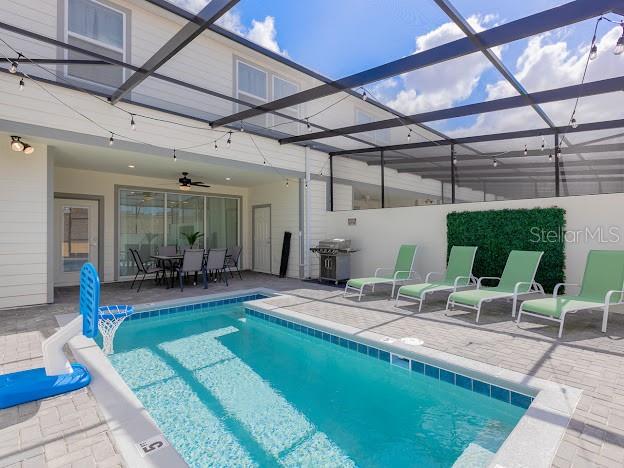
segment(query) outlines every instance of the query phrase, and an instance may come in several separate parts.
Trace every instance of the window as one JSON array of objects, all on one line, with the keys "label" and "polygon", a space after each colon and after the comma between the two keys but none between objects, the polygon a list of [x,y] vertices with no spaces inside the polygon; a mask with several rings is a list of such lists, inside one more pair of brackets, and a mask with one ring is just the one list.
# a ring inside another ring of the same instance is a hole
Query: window
[{"label": "window", "polygon": [[[273,76],[273,100],[280,99],[291,95],[297,93],[299,89],[298,85],[277,76]],[[274,115],[274,121],[275,129],[282,132],[293,135],[297,135],[299,132],[299,123],[278,115]],[[290,116],[298,120],[299,116],[299,106],[285,108],[280,110],[280,113]]]},{"label": "window", "polygon": [[[372,132],[366,132],[361,135],[373,143],[381,144],[382,145],[390,143],[390,129],[383,129]],[[375,118],[372,116],[359,109],[356,109],[355,123],[358,125],[370,123],[375,121]]]},{"label": "window", "polygon": [[[126,15],[121,11],[94,0],[66,0],[66,39],[69,44],[125,62],[125,41]],[[66,74],[70,77],[114,88],[118,87],[124,80],[124,71],[123,67],[111,65],[100,66],[82,65],[67,65]],[[86,59],[93,60],[92,57],[73,51],[67,51],[67,59]]]},{"label": "window", "polygon": [[[236,85],[237,97],[244,101],[248,102],[253,106],[259,105],[268,101],[268,77],[266,72],[258,68],[237,60],[237,76]],[[266,127],[266,116],[265,114],[249,119],[250,123],[261,126]],[[238,112],[249,108],[248,106],[238,105]]]}]

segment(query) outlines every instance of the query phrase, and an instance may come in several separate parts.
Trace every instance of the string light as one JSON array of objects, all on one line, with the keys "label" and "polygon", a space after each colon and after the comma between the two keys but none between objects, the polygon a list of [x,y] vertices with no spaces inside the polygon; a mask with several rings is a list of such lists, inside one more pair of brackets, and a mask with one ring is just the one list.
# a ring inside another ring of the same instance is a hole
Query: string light
[{"label": "string light", "polygon": [[594,60],[596,59],[598,54],[597,46],[594,42],[591,46],[589,56],[589,60]]},{"label": "string light", "polygon": [[367,97],[368,98],[366,90],[363,90],[362,99],[363,101],[367,101]]},{"label": "string light", "polygon": [[457,160],[456,156],[453,156],[452,160],[452,164],[455,165],[457,165]]},{"label": "string light", "polygon": [[231,140],[232,132],[229,132],[228,134],[228,138],[226,143],[228,148],[231,147],[231,142],[232,144]]},{"label": "string light", "polygon": [[217,141],[216,139],[214,142],[214,149],[217,150],[218,150],[218,146]]},{"label": "string light", "polygon": [[111,132],[111,135],[109,139],[109,146],[112,146],[114,143],[114,133]]},{"label": "string light", "polygon": [[19,90],[22,91],[24,90],[25,84],[24,79],[22,78],[20,78],[19,85]]},{"label": "string light", "polygon": [[130,125],[132,129],[132,130],[136,130],[136,126],[134,118],[134,114],[131,114],[131,120]]},{"label": "string light", "polygon": [[493,163],[492,163],[494,168],[496,168],[498,166],[498,162],[496,158],[493,158]]},{"label": "string light", "polygon": [[553,160],[552,152],[550,152],[548,158],[549,162],[552,162]]},{"label": "string light", "polygon": [[177,160],[176,150],[174,147],[173,152],[173,159],[175,163]]},{"label": "string light", "polygon": [[544,136],[542,136],[541,149],[541,151],[544,151],[545,147],[545,143]]},{"label": "string light", "polygon": [[309,119],[308,117],[305,118],[307,130],[309,132],[311,132],[312,129],[310,124]]},{"label": "string light", "polygon": [[572,117],[570,121],[570,126],[574,129],[576,129],[578,127],[578,123],[574,116]]},{"label": "string light", "polygon": [[289,185],[289,181],[287,178],[286,181],[285,186],[288,187]]},{"label": "string light", "polygon": [[244,125],[243,121],[241,121],[239,130],[241,131],[239,132],[243,132],[245,131],[244,126]]},{"label": "string light", "polygon": [[407,138],[408,144],[411,141],[412,131],[410,127]]},{"label": "string light", "polygon": [[524,152],[524,156],[527,156],[528,152],[528,149],[526,144],[525,143]]}]

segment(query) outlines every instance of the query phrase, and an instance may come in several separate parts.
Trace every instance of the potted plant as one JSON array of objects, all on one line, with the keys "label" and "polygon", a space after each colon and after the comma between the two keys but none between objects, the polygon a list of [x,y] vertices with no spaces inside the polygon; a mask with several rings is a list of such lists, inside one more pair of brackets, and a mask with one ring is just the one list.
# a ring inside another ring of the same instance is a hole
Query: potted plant
[{"label": "potted plant", "polygon": [[204,234],[197,231],[198,232],[186,233],[182,233],[182,234],[186,239],[190,249],[193,249],[198,240],[202,238]]}]

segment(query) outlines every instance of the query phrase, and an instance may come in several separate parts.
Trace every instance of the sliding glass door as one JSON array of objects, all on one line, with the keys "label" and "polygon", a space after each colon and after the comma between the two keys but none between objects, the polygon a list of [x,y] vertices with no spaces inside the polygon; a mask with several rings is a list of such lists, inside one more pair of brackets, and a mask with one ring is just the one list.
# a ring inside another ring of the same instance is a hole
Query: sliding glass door
[{"label": "sliding glass door", "polygon": [[240,237],[240,206],[238,198],[233,198],[187,194],[176,192],[155,192],[132,189],[119,189],[118,266],[118,277],[134,276],[136,268],[128,249],[137,249],[146,265],[152,262],[151,256],[156,254],[162,245],[176,246],[180,252],[189,247],[189,240],[195,233],[199,233],[194,248],[225,248],[238,245]]}]

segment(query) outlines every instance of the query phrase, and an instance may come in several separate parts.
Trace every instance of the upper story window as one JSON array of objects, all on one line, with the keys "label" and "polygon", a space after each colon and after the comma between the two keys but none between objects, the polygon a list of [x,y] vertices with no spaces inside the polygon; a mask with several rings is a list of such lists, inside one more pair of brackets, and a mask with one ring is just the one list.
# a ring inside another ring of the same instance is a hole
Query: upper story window
[{"label": "upper story window", "polygon": [[[126,14],[122,10],[115,8],[108,3],[92,0],[66,0],[66,14],[66,39],[69,44],[125,62],[126,50]],[[118,87],[124,80],[124,67],[113,65],[98,66],[82,65],[67,65],[66,74],[70,77],[114,88]],[[68,51],[67,55],[68,59],[94,59],[74,51]]]},{"label": "upper story window", "polygon": [[[381,144],[381,145],[389,143],[391,138],[390,129],[383,129],[370,132],[365,132],[365,137],[371,141],[371,143]],[[375,121],[374,117],[359,109],[356,109],[355,118],[355,122],[357,125],[370,123]]]},{"label": "upper story window", "polygon": [[[253,106],[262,104],[268,101],[268,72],[238,60],[236,63],[236,87],[237,97],[242,100],[249,103]],[[266,127],[266,115],[264,114],[247,120],[251,123],[260,126]],[[246,110],[249,106],[239,105],[237,110]]]},{"label": "upper story window", "polygon": [[[297,84],[277,76],[273,76],[273,100],[281,99],[299,92],[299,87]],[[295,135],[299,133],[299,123],[278,115],[274,115],[274,121],[275,129],[285,133]],[[290,116],[294,118],[299,118],[299,106],[292,106],[286,108],[280,109],[280,113]]]}]

